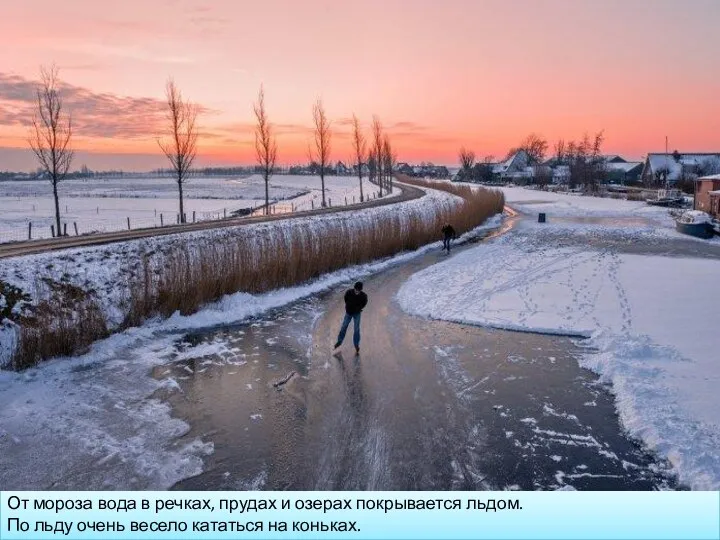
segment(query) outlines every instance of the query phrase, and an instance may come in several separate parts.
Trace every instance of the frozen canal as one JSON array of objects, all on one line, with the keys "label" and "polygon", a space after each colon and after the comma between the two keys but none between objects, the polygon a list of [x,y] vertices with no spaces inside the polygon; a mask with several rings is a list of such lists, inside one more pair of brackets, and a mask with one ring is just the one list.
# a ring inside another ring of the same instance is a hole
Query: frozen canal
[{"label": "frozen canal", "polygon": [[182,389],[169,398],[175,413],[192,426],[187,440],[213,441],[214,451],[207,459],[204,473],[176,484],[177,489],[359,490],[536,489],[668,489],[676,486],[664,463],[622,433],[611,395],[592,373],[577,366],[578,349],[566,338],[485,329],[407,316],[392,298],[411,274],[443,258],[433,253],[365,281],[370,302],[363,319],[363,340],[358,358],[348,338],[340,356],[330,356],[342,312],[342,289],[304,301],[244,325],[188,336],[176,345],[184,360],[155,368],[155,377],[176,381]]}]

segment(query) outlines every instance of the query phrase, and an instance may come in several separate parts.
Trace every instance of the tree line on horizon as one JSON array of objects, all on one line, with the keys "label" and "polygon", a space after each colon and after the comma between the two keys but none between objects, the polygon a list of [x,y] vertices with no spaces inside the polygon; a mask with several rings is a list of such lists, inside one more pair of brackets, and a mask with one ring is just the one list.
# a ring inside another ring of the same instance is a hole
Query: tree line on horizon
[{"label": "tree line on horizon", "polygon": [[[73,128],[72,113],[65,111],[60,89],[59,69],[54,65],[48,68],[41,67],[41,77],[36,93],[37,101],[28,142],[43,172],[51,182],[54,200],[57,236],[61,236],[61,229],[58,184],[68,177],[74,154],[72,146]],[[165,134],[156,138],[159,148],[168,160],[178,189],[180,223],[186,223],[184,208],[184,187],[190,176],[197,153],[199,107],[184,97],[171,76],[166,85],[166,103]],[[366,166],[369,180],[379,186],[379,195],[392,190],[392,177],[397,155],[392,146],[390,137],[377,116],[373,116],[370,137],[366,136],[358,117],[352,114],[352,162],[357,171],[361,203],[365,200],[363,189],[363,171]],[[264,214],[270,214],[269,182],[276,168],[278,149],[276,135],[266,110],[264,89],[261,84],[253,110],[255,121],[255,152],[256,162],[265,183],[265,197]],[[313,138],[308,143],[308,159],[319,168],[323,209],[327,206],[325,194],[325,176],[330,164],[332,149],[332,123],[326,113],[322,100],[318,99],[313,106]]]}]

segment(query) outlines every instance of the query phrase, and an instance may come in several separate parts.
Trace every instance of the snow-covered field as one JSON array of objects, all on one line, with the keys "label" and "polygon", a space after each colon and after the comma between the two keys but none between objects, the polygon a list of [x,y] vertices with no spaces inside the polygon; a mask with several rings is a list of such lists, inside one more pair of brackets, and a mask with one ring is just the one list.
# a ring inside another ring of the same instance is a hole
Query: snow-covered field
[{"label": "snow-covered field", "polygon": [[[87,355],[66,359],[59,359],[19,373],[0,371],[0,485],[7,489],[165,489],[184,478],[201,473],[203,459],[213,448],[199,439],[185,440],[180,438],[190,427],[171,416],[171,409],[158,398],[168,382],[157,381],[149,375],[152,367],[182,356],[180,340],[187,331],[233,323],[405,261],[438,246],[433,244],[389,259],[331,273],[305,285],[260,295],[241,293],[230,295],[191,316],[176,315],[164,321],[154,321],[112,336],[95,344]],[[40,269],[51,261],[76,270],[86,265],[91,269],[80,280],[93,280],[99,287],[104,282],[110,289],[116,282],[118,264],[127,254],[140,249],[144,240],[109,248],[90,248],[74,251],[71,258],[59,263],[57,255],[27,257],[0,262],[0,271],[20,279],[19,269]],[[373,220],[381,211],[407,215],[412,209],[430,213],[439,205],[454,204],[455,198],[443,193],[430,192],[428,196],[410,202],[358,212],[309,218],[320,228],[325,220],[351,219],[356,224],[364,219]],[[257,233],[288,225],[282,223],[255,225]],[[493,218],[482,229],[497,227],[500,218]],[[111,257],[110,264],[100,262],[105,255]],[[212,242],[212,233],[203,233]],[[111,310],[114,299],[105,308]]]},{"label": "snow-covered field", "polygon": [[[67,234],[75,234],[74,224],[77,224],[79,234],[99,231],[103,232],[127,229],[129,217],[131,228],[157,227],[177,222],[178,209],[177,186],[172,179],[154,177],[134,178],[76,179],[62,182],[59,187],[61,222],[67,225]],[[49,181],[0,181],[0,242],[19,241],[28,239],[28,224],[32,222],[32,238],[45,238],[50,236],[55,213],[51,185]],[[191,177],[184,186],[185,213],[190,221],[194,212],[196,221],[220,219],[238,210],[257,207],[265,202],[264,182],[260,174],[246,177]],[[272,202],[286,202],[278,205],[278,211],[289,211],[290,204],[296,210],[307,210],[319,207],[321,200],[321,184],[318,176],[275,175],[271,179],[269,193]],[[326,197],[335,206],[360,200],[357,177],[330,176],[325,179]],[[364,179],[364,196],[376,196],[378,188]]]},{"label": "snow-covered field", "polygon": [[[504,189],[509,206],[531,214],[539,211],[576,221],[523,222],[510,234],[464,252],[414,275],[397,294],[403,309],[416,315],[499,328],[589,337],[579,342],[586,351],[581,365],[599,373],[602,379],[611,383],[624,428],[671,461],[681,481],[695,489],[720,489],[720,406],[717,326],[720,295],[717,277],[720,273],[720,257],[677,257],[661,255],[663,242],[689,241],[698,250],[697,241],[674,232],[664,210],[633,202],[545,193],[515,188]],[[653,242],[659,254],[633,254],[632,244],[643,245]],[[709,247],[718,246],[716,240],[706,242]]]}]

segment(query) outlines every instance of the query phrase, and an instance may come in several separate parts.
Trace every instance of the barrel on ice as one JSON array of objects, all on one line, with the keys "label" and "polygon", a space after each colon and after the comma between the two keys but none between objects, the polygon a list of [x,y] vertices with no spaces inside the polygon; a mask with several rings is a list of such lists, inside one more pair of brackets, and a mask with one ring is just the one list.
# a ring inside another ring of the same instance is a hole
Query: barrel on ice
[{"label": "barrel on ice", "polygon": [[538,218],[538,222],[541,223],[545,223],[546,221],[546,214],[544,213],[539,213]]}]

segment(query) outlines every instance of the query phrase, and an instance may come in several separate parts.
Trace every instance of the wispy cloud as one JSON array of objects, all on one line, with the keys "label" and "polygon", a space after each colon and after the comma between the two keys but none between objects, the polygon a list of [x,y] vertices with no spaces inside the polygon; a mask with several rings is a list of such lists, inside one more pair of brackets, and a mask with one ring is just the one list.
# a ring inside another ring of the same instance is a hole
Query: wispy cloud
[{"label": "wispy cloud", "polygon": [[[128,139],[146,139],[161,133],[164,128],[166,103],[160,99],[153,98],[120,96],[109,93],[97,93],[85,88],[66,84],[62,84],[61,89],[65,107],[72,114],[75,133],[79,136]],[[34,114],[36,103],[36,82],[16,75],[0,73],[0,125],[30,126]],[[200,106],[200,113],[212,112]]]},{"label": "wispy cloud", "polygon": [[432,127],[423,125],[414,122],[408,121],[401,121],[390,124],[385,128],[390,132],[395,132],[416,133],[431,131]]},{"label": "wispy cloud", "polygon": [[[314,129],[308,125],[289,123],[273,123],[272,126],[275,134],[279,136],[296,135],[311,135]],[[215,129],[237,136],[254,136],[256,125],[250,122],[237,122],[233,123],[220,125]]]}]

